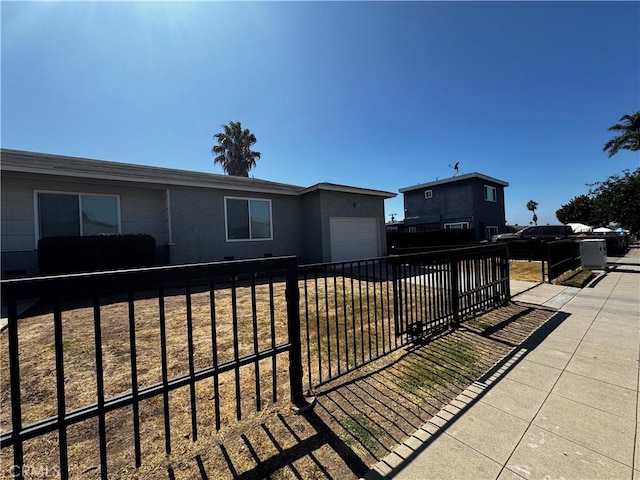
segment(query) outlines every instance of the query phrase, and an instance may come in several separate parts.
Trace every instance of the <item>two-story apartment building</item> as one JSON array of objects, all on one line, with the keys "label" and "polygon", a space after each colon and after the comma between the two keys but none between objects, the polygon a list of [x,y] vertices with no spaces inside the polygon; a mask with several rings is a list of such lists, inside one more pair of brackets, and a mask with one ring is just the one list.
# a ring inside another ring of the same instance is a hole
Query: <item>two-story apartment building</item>
[{"label": "two-story apartment building", "polygon": [[404,226],[428,230],[451,229],[473,229],[475,241],[490,240],[491,236],[506,231],[504,188],[508,186],[507,182],[475,172],[399,189],[404,199]]}]

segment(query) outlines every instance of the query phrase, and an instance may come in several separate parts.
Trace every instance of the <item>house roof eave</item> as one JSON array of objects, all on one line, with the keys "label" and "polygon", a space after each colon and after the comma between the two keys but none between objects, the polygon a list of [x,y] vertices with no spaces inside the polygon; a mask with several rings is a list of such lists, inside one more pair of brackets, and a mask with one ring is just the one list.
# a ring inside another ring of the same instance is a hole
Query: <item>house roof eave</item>
[{"label": "house roof eave", "polygon": [[506,187],[510,186],[507,182],[476,172],[471,173],[425,183],[418,184],[413,186],[401,188],[398,192],[403,193],[411,191],[435,186],[450,183],[476,178]]},{"label": "house roof eave", "polygon": [[303,195],[315,191],[321,190],[365,195],[378,196],[385,198],[393,198],[397,196],[396,193],[379,190],[357,187],[341,185],[323,182],[324,183],[319,183],[309,187],[305,188],[299,192],[299,195]]},{"label": "house roof eave", "polygon": [[251,178],[239,177],[166,168],[107,161],[15,150],[1,149],[0,164],[2,170],[16,172],[79,178],[151,184],[166,186],[185,186],[231,190],[240,190],[261,193],[271,193],[289,195],[297,195],[303,187]]}]

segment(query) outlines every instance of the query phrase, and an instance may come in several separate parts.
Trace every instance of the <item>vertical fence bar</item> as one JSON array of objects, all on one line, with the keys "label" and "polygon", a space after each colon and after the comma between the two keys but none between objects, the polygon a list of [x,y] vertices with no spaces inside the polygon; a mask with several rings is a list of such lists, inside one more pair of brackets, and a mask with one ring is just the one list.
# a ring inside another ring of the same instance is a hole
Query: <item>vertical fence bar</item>
[{"label": "vertical fence bar", "polygon": [[[344,343],[346,366],[346,370],[349,371],[350,370],[349,361],[349,351],[348,328],[348,318],[347,299],[346,278],[346,273],[347,272],[343,271],[342,280],[342,285],[343,297],[342,304],[343,312],[344,334]],[[343,266],[346,267],[346,264]]]},{"label": "vertical fence bar", "polygon": [[492,299],[493,299],[494,303],[497,302],[499,297],[498,290],[499,285],[498,284],[499,277],[498,274],[496,253],[494,253],[491,258],[489,264],[490,271],[489,276],[493,284],[490,294]]},{"label": "vertical fence bar", "polygon": [[425,296],[425,285],[426,281],[425,274],[425,267],[423,261],[421,261],[419,266],[418,297],[417,301],[418,309],[419,317],[418,315],[419,331],[420,336],[424,336],[426,329],[428,326],[428,319],[425,310],[426,305]]},{"label": "vertical fence bar", "polygon": [[363,309],[362,288],[362,277],[361,266],[362,262],[358,260],[357,264],[358,272],[358,282],[359,304],[360,334],[360,338],[361,358],[363,364],[365,361],[365,352],[364,329]]},{"label": "vertical fence bar", "polygon": [[168,378],[167,355],[166,324],[165,307],[164,298],[165,294],[163,285],[159,285],[158,290],[159,317],[161,354],[161,363],[163,390],[163,412],[165,435],[165,453],[171,453],[170,420]]},{"label": "vertical fence bar", "polygon": [[333,276],[333,280],[334,294],[333,292],[334,302],[335,329],[336,341],[336,351],[337,365],[338,375],[340,375],[342,371],[341,365],[342,363],[340,352],[340,331],[338,309],[338,298],[337,281],[335,268],[332,270]]},{"label": "vertical fence bar", "polygon": [[139,411],[138,383],[137,370],[136,332],[135,321],[135,313],[134,296],[133,291],[129,291],[128,296],[129,341],[130,349],[131,380],[132,396],[133,401],[132,406],[134,438],[135,464],[138,469],[141,465],[140,422]]},{"label": "vertical fence bar", "polygon": [[251,280],[251,294],[252,316],[253,342],[254,358],[255,356],[254,365],[255,386],[256,392],[256,410],[261,411],[261,400],[260,377],[260,373],[259,358],[258,354],[259,350],[258,339],[257,303],[256,298],[256,288],[255,275],[252,275]]},{"label": "vertical fence bar", "polygon": [[305,404],[303,392],[303,380],[300,322],[298,281],[297,266],[294,261],[293,265],[288,267],[286,271],[286,292],[289,342],[291,346],[289,353],[289,369],[291,396],[291,401],[295,406],[300,406]]},{"label": "vertical fence bar", "polygon": [[313,385],[312,378],[312,374],[311,345],[311,341],[310,334],[311,324],[309,316],[309,303],[308,280],[308,272],[305,268],[303,277],[304,287],[304,295],[305,313],[306,335],[307,361],[308,385],[310,389]]},{"label": "vertical fence bar", "polygon": [[435,296],[434,309],[436,313],[436,318],[439,318],[442,322],[444,319],[445,311],[445,307],[442,301],[443,295],[447,286],[443,281],[443,266],[438,260],[434,260],[433,268],[434,268],[433,278],[434,282],[434,294]]},{"label": "vertical fence bar", "polygon": [[510,274],[510,268],[508,252],[508,248],[504,247],[501,253],[501,275],[504,280],[503,281],[505,286],[506,296],[506,301],[511,301],[510,284],[509,280]]},{"label": "vertical fence bar", "polygon": [[367,326],[367,332],[368,354],[368,360],[372,359],[371,330],[370,300],[369,283],[369,262],[364,262],[365,270],[365,300],[366,304]]},{"label": "vertical fence bar", "polygon": [[104,480],[108,479],[107,470],[106,430],[104,403],[104,385],[103,366],[102,343],[101,316],[99,294],[96,292],[93,297],[94,327],[95,350],[96,366],[97,399],[98,411],[99,443],[101,474],[101,478]]},{"label": "vertical fence bar", "polygon": [[376,357],[380,356],[379,355],[379,338],[378,315],[377,290],[376,271],[376,263],[372,261],[372,267],[373,271],[372,273],[372,277],[370,281],[373,286],[373,302],[374,326],[374,331],[375,345]]},{"label": "vertical fence bar", "polygon": [[459,300],[459,289],[458,266],[458,260],[452,259],[450,264],[451,272],[451,306],[453,314],[453,320],[454,328],[458,328],[460,323]]},{"label": "vertical fence bar", "polygon": [[428,320],[428,327],[430,332],[438,326],[438,321],[437,317],[434,317],[432,311],[432,281],[431,266],[430,262],[426,260],[423,266],[424,272],[424,288],[425,304],[424,313]]},{"label": "vertical fence bar", "polygon": [[321,383],[323,378],[322,355],[321,337],[320,318],[319,299],[318,282],[317,273],[314,273],[315,302],[316,320],[316,337],[317,349],[319,380]]},{"label": "vertical fence bar", "polygon": [[405,280],[406,284],[405,289],[406,297],[405,302],[407,306],[405,310],[407,313],[406,323],[404,327],[408,332],[409,325],[414,324],[415,320],[414,312],[415,308],[413,300],[414,296],[415,284],[413,279],[415,278],[415,263],[411,263],[406,266],[408,273]]},{"label": "vertical fence bar", "polygon": [[235,389],[236,411],[236,419],[240,421],[242,416],[241,409],[240,373],[239,356],[239,341],[238,322],[237,299],[237,292],[236,275],[231,275],[231,289],[232,311],[233,350],[234,356]]},{"label": "vertical fence bar", "polygon": [[61,478],[69,478],[68,459],[67,434],[67,429],[65,421],[66,412],[65,399],[65,383],[64,362],[63,341],[62,318],[60,297],[56,296],[53,302],[54,310],[54,336],[56,373],[57,407],[58,433],[60,473]]},{"label": "vertical fence bar", "polygon": [[401,332],[401,317],[402,301],[401,303],[402,296],[399,260],[394,260],[392,267],[392,288],[394,312],[395,334],[395,349],[398,345],[398,338]]},{"label": "vertical fence bar", "polygon": [[441,267],[437,260],[432,260],[430,267],[431,271],[432,291],[432,316],[437,319],[440,326],[447,323],[443,317],[441,298],[444,290],[446,286],[442,284],[442,278]]},{"label": "vertical fence bar", "polygon": [[387,340],[389,349],[391,350],[395,348],[394,343],[394,339],[397,339],[395,328],[395,314],[394,295],[395,289],[394,270],[394,266],[388,262],[385,262],[385,296],[387,304],[387,333],[388,337]]},{"label": "vertical fence bar", "polygon": [[218,369],[218,356],[217,333],[217,318],[216,313],[215,288],[215,279],[210,277],[209,286],[209,295],[210,311],[211,325],[212,347],[212,363],[216,370],[215,374],[213,376],[214,403],[215,417],[215,426],[217,432],[221,428],[220,407],[219,376]]},{"label": "vertical fence bar", "polygon": [[[276,344],[275,308],[274,301],[273,272],[270,268],[268,274],[269,296],[270,333],[271,347],[275,353]],[[273,403],[277,403],[277,355],[274,353],[271,357],[272,361],[272,399]],[[308,324],[306,331],[307,337],[307,352],[309,352],[308,329]]]},{"label": "vertical fence bar", "polygon": [[186,313],[187,332],[188,354],[189,376],[190,397],[191,417],[192,441],[197,441],[198,436],[196,402],[195,373],[194,348],[193,339],[193,323],[191,289],[191,284],[189,280],[186,280],[185,291]]},{"label": "vertical fence bar", "polygon": [[11,398],[12,433],[14,466],[12,467],[17,469],[14,474],[14,478],[23,479],[24,468],[23,461],[23,444],[20,434],[22,427],[20,380],[19,353],[18,330],[17,307],[17,302],[10,296],[7,304],[8,324],[9,362]]},{"label": "vertical fence bar", "polygon": [[386,329],[387,325],[388,315],[385,314],[385,307],[388,307],[388,298],[385,298],[385,288],[388,283],[388,279],[386,275],[386,262],[381,261],[378,265],[379,269],[379,287],[380,309],[380,322],[382,346],[382,352],[387,354],[387,341],[388,329]]},{"label": "vertical fence bar", "polygon": [[358,358],[357,337],[356,314],[356,310],[354,276],[354,266],[352,261],[350,264],[350,276],[351,298],[351,312],[352,327],[353,349],[353,361],[354,369],[358,364]]},{"label": "vertical fence bar", "polygon": [[327,275],[327,267],[325,264],[323,267],[324,291],[325,317],[327,348],[328,378],[333,378],[332,371],[331,344],[331,329],[329,311],[329,307]]}]

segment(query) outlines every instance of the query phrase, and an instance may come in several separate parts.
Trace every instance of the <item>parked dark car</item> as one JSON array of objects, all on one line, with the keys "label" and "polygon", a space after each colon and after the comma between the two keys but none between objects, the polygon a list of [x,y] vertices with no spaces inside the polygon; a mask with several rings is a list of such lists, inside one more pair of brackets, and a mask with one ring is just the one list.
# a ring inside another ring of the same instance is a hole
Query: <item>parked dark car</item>
[{"label": "parked dark car", "polygon": [[531,240],[550,241],[564,239],[574,236],[571,227],[567,225],[544,225],[540,226],[533,226],[527,227],[515,233],[506,233],[492,236],[492,242],[506,242],[520,240]]}]

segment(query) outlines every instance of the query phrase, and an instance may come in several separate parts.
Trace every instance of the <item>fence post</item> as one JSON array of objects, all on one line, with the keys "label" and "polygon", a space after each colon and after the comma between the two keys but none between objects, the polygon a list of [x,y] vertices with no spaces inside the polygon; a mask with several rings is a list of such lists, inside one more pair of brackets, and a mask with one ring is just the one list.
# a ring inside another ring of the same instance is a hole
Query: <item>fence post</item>
[{"label": "fence post", "polygon": [[395,331],[396,337],[401,335],[403,331],[402,326],[402,288],[399,272],[399,263],[397,258],[393,261],[392,276],[392,281],[393,289],[392,287],[393,299]]},{"label": "fence post", "polygon": [[544,270],[544,266],[546,260],[547,266],[546,270],[547,276],[547,282],[551,284],[551,275],[550,266],[552,265],[551,258],[551,248],[550,248],[548,243],[545,243],[545,249],[544,253],[547,255],[542,255],[543,274],[542,279],[543,283],[545,281]]},{"label": "fence post", "polygon": [[506,296],[504,300],[505,305],[511,301],[510,282],[510,261],[508,253],[508,248],[505,248],[501,255],[501,268],[500,272],[501,278],[505,279],[505,286]]},{"label": "fence post", "polygon": [[460,309],[459,286],[458,261],[453,257],[450,264],[451,266],[451,301],[453,313],[453,324],[454,328],[458,328],[460,324]]},{"label": "fence post", "polygon": [[286,288],[285,292],[287,305],[288,333],[290,346],[289,355],[289,372],[291,401],[295,412],[301,413],[313,407],[315,402],[309,404],[305,399],[303,389],[302,350],[299,304],[298,275],[297,261],[294,260],[291,265],[286,268]]},{"label": "fence post", "polygon": [[20,384],[19,350],[18,333],[17,308],[17,302],[3,291],[3,297],[8,299],[7,305],[8,315],[9,366],[11,401],[12,431],[13,449],[13,458],[14,468],[18,468],[13,474],[14,478],[23,479],[23,441],[20,435],[22,431],[21,395]]}]

